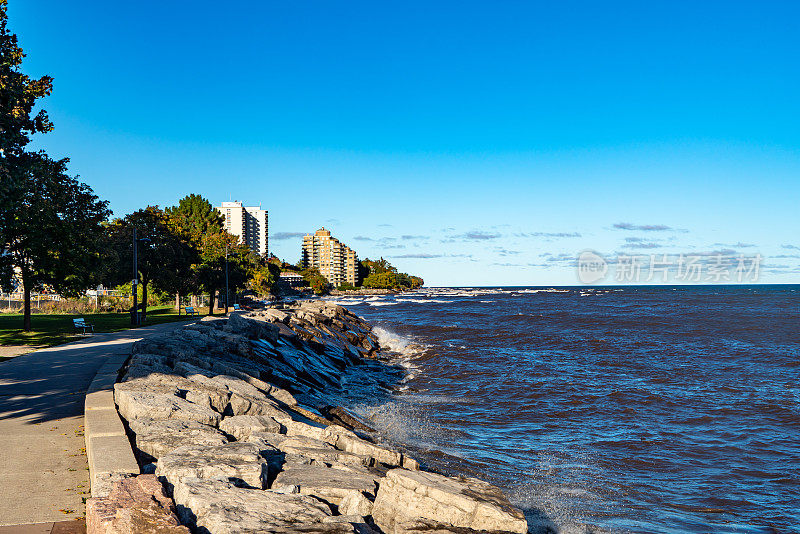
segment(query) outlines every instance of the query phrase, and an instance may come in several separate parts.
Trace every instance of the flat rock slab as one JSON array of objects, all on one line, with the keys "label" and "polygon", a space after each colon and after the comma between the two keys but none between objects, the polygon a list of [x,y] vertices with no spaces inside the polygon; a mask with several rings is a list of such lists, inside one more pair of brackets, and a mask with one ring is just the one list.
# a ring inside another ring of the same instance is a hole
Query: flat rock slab
[{"label": "flat rock slab", "polygon": [[165,479],[174,486],[187,478],[212,479],[235,479],[255,488],[262,488],[266,487],[269,470],[268,463],[264,456],[278,452],[274,450],[265,450],[257,443],[230,443],[224,445],[207,447],[187,446],[181,447],[160,458],[156,470],[156,475]]},{"label": "flat rock slab", "polygon": [[483,481],[472,478],[454,478],[426,472],[393,469],[381,481],[372,514],[375,522],[386,534],[400,534],[436,531],[453,532],[465,528],[480,531],[499,531],[527,534],[528,528],[523,512],[512,506],[499,489]]},{"label": "flat rock slab", "polygon": [[295,494],[285,494],[269,491],[240,488],[221,480],[203,480],[187,478],[175,485],[173,493],[179,515],[184,523],[196,528],[197,532],[209,532],[215,534],[286,533],[292,532],[346,534],[354,532],[353,526],[349,523],[325,522],[332,514],[326,505],[311,497]]},{"label": "flat rock slab", "polygon": [[153,391],[129,389],[122,384],[115,385],[115,400],[118,406],[120,414],[128,421],[136,419],[149,419],[164,420],[173,419],[185,421],[193,421],[208,425],[217,426],[222,419],[220,414],[208,407],[196,404],[171,394]]},{"label": "flat rock slab", "polygon": [[332,504],[339,505],[343,499],[353,494],[365,494],[375,495],[376,491],[378,478],[365,472],[346,469],[338,469],[314,465],[286,464],[283,471],[279,473],[272,485],[274,487],[297,487],[300,494],[314,496]]},{"label": "flat rock slab", "polygon": [[118,481],[114,484],[108,497],[88,499],[86,507],[87,513],[87,534],[142,534],[147,533],[170,534],[189,534],[188,527],[181,526],[175,513],[172,501],[164,492],[161,484],[154,475],[140,475],[136,477],[126,478]]},{"label": "flat rock slab", "polygon": [[161,421],[146,419],[135,419],[128,422],[131,430],[135,433],[135,444],[138,449],[153,458],[158,459],[176,449],[186,445],[203,446],[214,446],[223,445],[229,441],[223,433],[211,426],[192,421],[171,420]]},{"label": "flat rock slab", "polygon": [[245,441],[251,434],[260,432],[279,433],[281,430],[281,424],[271,417],[266,416],[248,415],[237,415],[239,416],[227,417],[220,423],[220,430],[232,436],[238,441]]}]

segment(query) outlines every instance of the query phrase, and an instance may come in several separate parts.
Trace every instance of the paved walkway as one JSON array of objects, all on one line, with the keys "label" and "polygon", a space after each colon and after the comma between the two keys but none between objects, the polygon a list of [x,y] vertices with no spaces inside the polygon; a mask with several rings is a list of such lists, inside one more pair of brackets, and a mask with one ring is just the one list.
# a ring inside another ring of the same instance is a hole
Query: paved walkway
[{"label": "paved walkway", "polygon": [[35,351],[0,363],[0,527],[11,525],[29,525],[28,532],[36,524],[48,524],[84,518],[85,500],[89,495],[88,469],[83,434],[83,417],[85,393],[96,373],[109,356],[128,353],[133,343],[145,336],[170,330],[187,323],[181,322],[144,327],[138,329],[92,336],[80,341]]}]

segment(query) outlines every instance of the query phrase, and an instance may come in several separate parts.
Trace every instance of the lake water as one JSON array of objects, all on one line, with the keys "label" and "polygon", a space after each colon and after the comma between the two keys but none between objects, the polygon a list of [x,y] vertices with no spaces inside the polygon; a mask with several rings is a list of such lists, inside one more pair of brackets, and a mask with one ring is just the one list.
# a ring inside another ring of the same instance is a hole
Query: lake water
[{"label": "lake water", "polygon": [[381,340],[399,352],[408,370],[408,378],[396,394],[352,407],[396,441],[409,445],[425,463],[444,472],[482,477],[504,488],[514,503],[524,509],[534,532],[702,532],[771,533],[800,531],[800,293],[795,286],[704,286],[698,287],[425,289],[396,296],[333,299],[379,326]]}]

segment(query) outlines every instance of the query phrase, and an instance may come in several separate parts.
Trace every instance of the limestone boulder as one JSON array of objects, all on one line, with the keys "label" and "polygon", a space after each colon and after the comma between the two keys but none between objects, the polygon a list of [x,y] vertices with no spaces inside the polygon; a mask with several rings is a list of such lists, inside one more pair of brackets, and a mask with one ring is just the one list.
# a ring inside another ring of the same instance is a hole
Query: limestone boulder
[{"label": "limestone boulder", "polygon": [[208,407],[193,403],[174,394],[167,393],[145,388],[135,389],[120,387],[128,383],[117,383],[115,387],[115,401],[122,416],[128,421],[139,419],[170,420],[192,421],[217,427],[222,418],[219,413]]},{"label": "limestone boulder", "polygon": [[137,448],[153,458],[158,459],[176,449],[185,445],[206,446],[216,446],[225,444],[229,441],[220,431],[211,426],[192,421],[171,420],[161,421],[149,419],[134,419],[129,421],[129,426],[135,435],[135,443]]},{"label": "limestone boulder", "polygon": [[274,419],[268,416],[238,415],[224,418],[221,423],[219,429],[232,436],[238,441],[246,441],[249,436],[254,433],[266,432],[279,434],[282,428],[280,423]]},{"label": "limestone boulder", "polygon": [[366,467],[375,465],[372,457],[358,455],[336,449],[330,444],[311,438],[303,436],[294,436],[292,437],[287,437],[277,445],[279,449],[287,453],[303,456],[314,461],[311,463],[326,464],[340,464],[349,466]]},{"label": "limestone boulder", "polygon": [[373,501],[368,498],[364,493],[358,492],[351,492],[342,499],[338,506],[339,513],[346,516],[350,515],[363,516],[371,516],[373,508]]},{"label": "limestone boulder", "polygon": [[283,487],[290,486],[298,486],[300,494],[313,496],[335,505],[339,505],[346,496],[356,493],[375,495],[378,478],[366,472],[343,468],[339,469],[314,465],[300,465],[292,463],[284,466],[284,470],[279,473],[273,482],[273,486]]},{"label": "limestone boulder", "polygon": [[526,534],[528,527],[523,513],[512,505],[498,488],[474,478],[454,478],[427,472],[393,469],[382,479],[374,504],[372,515],[375,522],[386,534],[400,534],[436,531],[457,532],[459,528],[480,531],[512,532],[520,534]]},{"label": "limestone boulder", "polygon": [[269,465],[267,459],[278,451],[274,449],[265,449],[263,444],[255,443],[236,443],[208,447],[186,446],[176,449],[160,458],[155,473],[174,486],[184,479],[189,478],[234,480],[254,488],[262,489],[266,487],[269,473]]},{"label": "limestone boulder", "polygon": [[106,498],[89,498],[86,503],[86,534],[141,534],[148,533],[171,534],[189,534],[189,529],[180,524],[174,510],[173,502],[164,492],[162,486],[154,475],[141,475],[117,481]]},{"label": "limestone boulder", "polygon": [[241,488],[222,480],[203,480],[187,478],[175,485],[173,493],[181,520],[198,531],[216,534],[285,533],[316,533],[347,534],[355,531],[350,523],[333,522],[329,523],[324,520],[332,516],[328,506],[316,499],[303,495]]}]

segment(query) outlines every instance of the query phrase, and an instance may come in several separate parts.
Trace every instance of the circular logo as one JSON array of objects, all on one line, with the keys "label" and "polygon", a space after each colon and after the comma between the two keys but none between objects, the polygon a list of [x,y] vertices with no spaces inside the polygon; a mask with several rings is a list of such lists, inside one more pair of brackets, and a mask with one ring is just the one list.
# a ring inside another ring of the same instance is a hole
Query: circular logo
[{"label": "circular logo", "polygon": [[583,252],[578,256],[577,269],[578,279],[585,284],[590,284],[601,280],[606,276],[608,269],[608,265],[605,259],[596,252],[587,250]]}]

